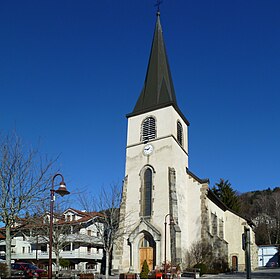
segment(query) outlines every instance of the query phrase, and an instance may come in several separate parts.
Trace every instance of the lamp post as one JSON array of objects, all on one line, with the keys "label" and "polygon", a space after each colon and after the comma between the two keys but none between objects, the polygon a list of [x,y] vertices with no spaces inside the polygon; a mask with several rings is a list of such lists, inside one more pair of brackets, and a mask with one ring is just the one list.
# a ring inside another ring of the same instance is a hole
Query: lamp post
[{"label": "lamp post", "polygon": [[244,227],[245,246],[245,257],[246,273],[246,277],[247,279],[251,279],[251,263],[250,246],[250,231],[249,227],[245,226]]},{"label": "lamp post", "polygon": [[[59,173],[58,173],[54,175],[52,179],[52,187],[50,191],[51,192],[50,209],[50,223],[49,242],[49,261],[48,274],[48,278],[51,279],[52,277],[52,251],[53,227],[53,217],[54,201],[55,197],[54,194],[56,193],[62,196],[70,194],[70,192],[66,189],[66,185],[64,181],[64,177]],[[60,176],[61,178],[60,186],[56,191],[54,188],[54,181],[57,176]]]},{"label": "lamp post", "polygon": [[169,213],[170,214],[166,214],[165,216],[165,220],[164,224],[165,228],[164,234],[165,232],[165,240],[164,249],[165,253],[164,258],[165,258],[164,263],[164,268],[165,278],[166,276],[167,271],[166,262],[166,255],[167,247],[166,249],[167,245],[167,217],[170,216],[170,224],[168,225],[172,225],[174,224],[174,220],[172,215]]}]

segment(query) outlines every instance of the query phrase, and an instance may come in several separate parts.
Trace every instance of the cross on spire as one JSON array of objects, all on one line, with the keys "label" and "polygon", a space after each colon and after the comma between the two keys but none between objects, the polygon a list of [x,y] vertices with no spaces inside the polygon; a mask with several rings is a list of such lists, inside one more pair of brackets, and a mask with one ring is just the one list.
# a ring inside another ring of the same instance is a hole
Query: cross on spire
[{"label": "cross on spire", "polygon": [[160,5],[162,4],[163,0],[157,0],[155,5],[153,6],[157,7],[157,13],[159,16],[160,12]]}]

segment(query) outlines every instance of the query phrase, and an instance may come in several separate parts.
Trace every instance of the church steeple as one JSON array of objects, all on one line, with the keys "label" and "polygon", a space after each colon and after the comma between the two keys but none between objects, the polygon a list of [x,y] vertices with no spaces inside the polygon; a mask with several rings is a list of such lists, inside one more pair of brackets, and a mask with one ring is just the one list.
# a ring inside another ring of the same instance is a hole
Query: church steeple
[{"label": "church steeple", "polygon": [[158,10],[155,29],[152,44],[149,61],[147,69],[146,76],[143,88],[136,104],[132,113],[127,115],[128,117],[140,114],[172,105],[178,112],[183,118],[188,125],[189,123],[180,111],[177,105],[176,97],[172,79],[164,42],[160,20],[160,13]]},{"label": "church steeple", "polygon": [[176,99],[175,93],[170,70],[167,57],[165,46],[163,38],[162,29],[160,21],[160,14],[158,10],[157,15],[157,19],[154,34],[151,50],[147,71],[143,89],[133,111],[133,114],[141,113],[153,109],[157,109],[160,107],[164,107],[171,104],[177,104]]}]

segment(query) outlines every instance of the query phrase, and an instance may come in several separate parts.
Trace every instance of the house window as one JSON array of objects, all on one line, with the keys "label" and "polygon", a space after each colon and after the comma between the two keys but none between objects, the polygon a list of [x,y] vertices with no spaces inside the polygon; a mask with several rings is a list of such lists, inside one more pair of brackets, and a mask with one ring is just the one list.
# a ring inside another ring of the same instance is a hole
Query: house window
[{"label": "house window", "polygon": [[73,250],[78,250],[80,248],[80,244],[78,244],[74,243],[73,246]]},{"label": "house window", "polygon": [[87,235],[90,236],[92,235],[92,231],[91,230],[87,230]]},{"label": "house window", "polygon": [[178,120],[177,125],[177,139],[180,145],[182,146],[183,144],[183,129],[182,125]]},{"label": "house window", "polygon": [[91,254],[91,246],[88,246],[87,249],[87,253],[90,254]]},{"label": "house window", "polygon": [[63,247],[63,251],[71,251],[71,247],[69,243],[68,245],[67,245]]},{"label": "house window", "polygon": [[97,264],[93,263],[87,263],[86,265],[86,269],[97,270]]},{"label": "house window", "polygon": [[41,245],[41,251],[43,252],[47,252],[47,245]]},{"label": "house window", "polygon": [[147,142],[151,140],[156,138],[156,121],[154,117],[149,117],[145,119],[142,124],[141,137],[141,141],[143,142]]},{"label": "house window", "polygon": [[22,254],[25,254],[25,247],[22,247]]},{"label": "house window", "polygon": [[143,183],[142,200],[142,215],[147,217],[151,216],[152,205],[152,170],[149,168],[147,168],[144,173]]}]

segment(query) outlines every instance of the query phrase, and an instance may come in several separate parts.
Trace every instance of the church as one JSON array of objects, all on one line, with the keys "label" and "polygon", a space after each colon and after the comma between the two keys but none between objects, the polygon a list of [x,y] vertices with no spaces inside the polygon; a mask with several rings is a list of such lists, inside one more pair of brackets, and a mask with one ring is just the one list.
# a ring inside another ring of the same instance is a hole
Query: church
[{"label": "church", "polygon": [[257,265],[257,251],[254,240],[254,234],[251,223],[227,208],[213,193],[210,188],[208,179],[202,179],[189,170],[188,133],[189,122],[177,104],[175,90],[173,84],[160,22],[160,13],[158,12],[144,86],[133,110],[127,117],[128,121],[125,172],[123,187],[122,201],[120,209],[120,230],[123,230],[123,234],[114,248],[112,263],[112,271],[120,273],[134,272],[139,274],[145,259],[147,262],[150,270],[162,268],[165,262],[185,268],[186,252],[197,242],[206,242],[213,246],[215,256],[225,258],[231,270],[245,270],[245,254],[242,248],[242,236],[245,228],[249,229],[251,248],[251,265],[253,270]]}]

